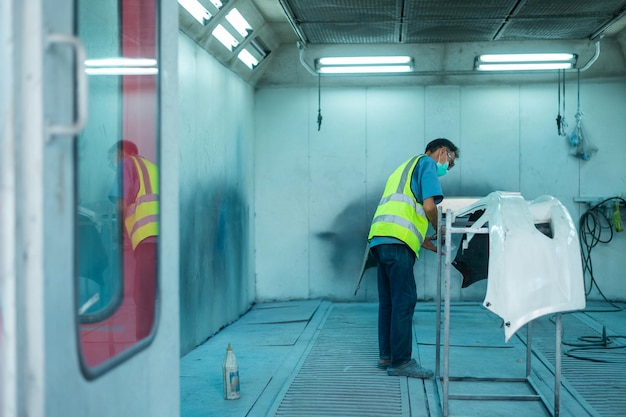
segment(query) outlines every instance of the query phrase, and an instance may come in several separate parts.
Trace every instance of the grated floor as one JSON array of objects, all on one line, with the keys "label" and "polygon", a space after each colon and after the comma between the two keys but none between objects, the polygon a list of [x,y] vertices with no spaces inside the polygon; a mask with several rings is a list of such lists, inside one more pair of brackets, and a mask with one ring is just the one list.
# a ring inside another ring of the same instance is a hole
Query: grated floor
[{"label": "grated floor", "polygon": [[[181,359],[181,417],[353,417],[437,417],[442,416],[440,385],[433,380],[424,381],[400,377],[390,377],[377,368],[377,303],[332,303],[328,301],[309,300],[292,302],[261,304]],[[584,313],[564,314],[561,380],[560,417],[626,417],[626,352],[620,347],[626,340],[626,312],[597,313],[590,310]],[[466,396],[527,394],[527,386],[506,379],[524,377],[526,364],[525,331],[505,344],[500,319],[476,303],[454,303],[451,310],[450,376],[469,378],[469,381],[451,383],[449,392]],[[545,401],[454,400],[449,402],[449,417],[503,417],[516,416],[551,417],[549,404],[553,397],[555,327],[551,316],[533,321],[533,337],[532,380]],[[419,303],[414,318],[414,356],[426,367],[435,368],[435,304]],[[241,399],[234,401],[223,400],[221,364],[226,343],[232,343],[240,365]],[[609,345],[580,350],[574,345],[582,341],[602,339],[603,331],[611,340]],[[501,379],[506,382],[489,382],[490,378]],[[588,303],[590,308],[600,303]]]},{"label": "grated floor", "polygon": [[400,378],[390,378],[384,370],[378,369],[375,365],[378,359],[376,321],[372,321],[371,314],[364,314],[353,306],[336,304],[321,328],[305,360],[281,402],[275,417],[346,417],[350,416],[367,417],[403,417],[403,411]]},{"label": "grated floor", "polygon": [[[603,417],[622,417],[626,415],[626,350],[624,346],[625,339],[621,337],[611,337],[611,333],[616,334],[609,329],[608,339],[602,335],[606,328],[602,321],[593,318],[587,313],[576,313],[562,315],[563,337],[563,343],[561,359],[562,365],[561,373],[564,379],[564,384],[575,391],[588,408],[590,412]],[[542,320],[535,325],[533,331],[533,346],[537,353],[543,356],[549,362],[550,366],[555,367],[554,331],[550,320]]]}]

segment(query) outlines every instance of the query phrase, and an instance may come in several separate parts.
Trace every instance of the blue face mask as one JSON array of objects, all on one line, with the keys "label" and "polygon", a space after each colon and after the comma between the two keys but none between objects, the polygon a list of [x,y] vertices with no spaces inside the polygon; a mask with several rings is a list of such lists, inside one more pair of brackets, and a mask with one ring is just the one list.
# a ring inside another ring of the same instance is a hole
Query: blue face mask
[{"label": "blue face mask", "polygon": [[437,175],[440,177],[444,176],[447,173],[449,164],[447,160],[444,164],[437,162]]}]

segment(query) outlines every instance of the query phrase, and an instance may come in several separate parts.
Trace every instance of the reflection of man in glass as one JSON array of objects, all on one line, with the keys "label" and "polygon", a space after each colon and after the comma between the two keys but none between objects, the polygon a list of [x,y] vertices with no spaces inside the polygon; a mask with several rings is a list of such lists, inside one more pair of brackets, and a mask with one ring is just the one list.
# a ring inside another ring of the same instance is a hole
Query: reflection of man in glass
[{"label": "reflection of man in glass", "polygon": [[136,308],[136,335],[138,340],[147,336],[152,328],[154,316],[156,277],[158,222],[158,166],[138,155],[138,148],[133,142],[126,140],[120,140],[110,148],[108,154],[111,163],[117,165],[117,179],[109,193],[109,198],[118,204],[118,213],[123,214],[124,227],[133,249],[135,261],[135,270],[133,291]]}]

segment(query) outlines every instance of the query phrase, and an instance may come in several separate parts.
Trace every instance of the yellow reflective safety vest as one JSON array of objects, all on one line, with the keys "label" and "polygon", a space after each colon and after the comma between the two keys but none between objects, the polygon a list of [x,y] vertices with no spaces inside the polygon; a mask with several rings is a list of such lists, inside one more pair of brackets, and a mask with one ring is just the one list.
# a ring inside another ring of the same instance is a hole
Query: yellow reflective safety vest
[{"label": "yellow reflective safety vest", "polygon": [[369,242],[374,237],[392,237],[398,239],[408,245],[418,257],[420,248],[428,229],[428,221],[422,204],[418,202],[411,189],[411,179],[415,168],[420,158],[426,156],[422,154],[414,157],[399,166],[391,175],[387,181],[384,192],[374,216],[368,238]]},{"label": "yellow reflective safety vest", "polygon": [[158,197],[158,167],[143,157],[131,156],[137,170],[139,182],[139,190],[134,202],[127,207],[125,219],[125,226],[130,238],[134,250],[140,242],[149,237],[158,235],[159,230],[158,223],[159,204]]}]

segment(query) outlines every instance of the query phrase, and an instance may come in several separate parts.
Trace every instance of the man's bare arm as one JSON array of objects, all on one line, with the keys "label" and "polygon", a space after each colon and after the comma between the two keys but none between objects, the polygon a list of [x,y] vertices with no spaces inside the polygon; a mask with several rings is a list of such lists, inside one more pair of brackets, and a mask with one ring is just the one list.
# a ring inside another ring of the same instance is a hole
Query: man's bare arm
[{"label": "man's bare arm", "polygon": [[436,231],[437,228],[437,216],[438,218],[437,208],[434,202],[434,197],[428,197],[423,202],[423,207],[427,218],[432,226]]},{"label": "man's bare arm", "polygon": [[[427,218],[433,229],[437,230],[438,211],[434,201],[434,197],[429,197],[423,201],[423,207]],[[431,239],[427,237],[424,241],[422,245],[423,248],[431,251],[436,252],[436,246],[432,243]]]}]

